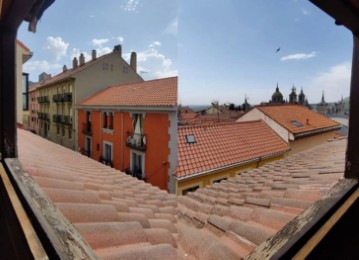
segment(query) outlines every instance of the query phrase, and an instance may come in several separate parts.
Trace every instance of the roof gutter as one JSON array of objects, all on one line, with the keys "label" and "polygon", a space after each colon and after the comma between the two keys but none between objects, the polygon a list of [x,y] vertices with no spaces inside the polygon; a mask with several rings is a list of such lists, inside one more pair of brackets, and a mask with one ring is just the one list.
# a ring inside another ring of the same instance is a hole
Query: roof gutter
[{"label": "roof gutter", "polygon": [[294,137],[297,138],[304,137],[308,135],[312,135],[315,134],[329,131],[334,130],[339,130],[341,128],[340,124],[335,126],[323,128],[309,131],[300,133],[293,133]]},{"label": "roof gutter", "polygon": [[213,169],[200,172],[186,176],[181,177],[173,176],[179,181],[185,180],[197,177],[203,175],[210,174],[215,172],[232,168],[250,163],[259,162],[263,160],[264,159],[272,158],[276,156],[284,154],[287,152],[289,152],[290,149],[288,149],[283,151],[258,157],[253,159],[248,160],[224,166]]}]

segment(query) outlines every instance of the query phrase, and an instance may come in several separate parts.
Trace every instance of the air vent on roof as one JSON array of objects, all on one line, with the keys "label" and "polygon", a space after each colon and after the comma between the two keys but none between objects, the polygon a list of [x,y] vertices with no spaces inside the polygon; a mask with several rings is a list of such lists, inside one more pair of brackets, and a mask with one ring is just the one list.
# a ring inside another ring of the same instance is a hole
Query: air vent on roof
[{"label": "air vent on roof", "polygon": [[291,124],[297,127],[302,127],[303,125],[299,122],[295,120],[293,120],[292,119]]},{"label": "air vent on roof", "polygon": [[195,136],[192,134],[188,135],[186,135],[186,140],[188,144],[192,144],[196,143]]}]

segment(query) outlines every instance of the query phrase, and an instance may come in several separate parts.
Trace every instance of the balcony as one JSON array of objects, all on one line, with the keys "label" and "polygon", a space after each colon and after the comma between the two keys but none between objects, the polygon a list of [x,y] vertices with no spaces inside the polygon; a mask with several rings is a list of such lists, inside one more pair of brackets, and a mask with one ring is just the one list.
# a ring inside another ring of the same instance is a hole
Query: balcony
[{"label": "balcony", "polygon": [[54,114],[52,119],[54,123],[61,123],[61,115],[58,115]]},{"label": "balcony", "polygon": [[38,104],[39,103],[50,103],[49,97],[47,96],[41,96],[37,97]]},{"label": "balcony", "polygon": [[38,118],[41,120],[45,120],[49,121],[49,115],[50,114],[46,113],[39,112],[38,114]]},{"label": "balcony", "polygon": [[112,161],[109,159],[107,159],[102,156],[100,156],[99,161],[100,162],[103,164],[107,165],[108,166],[113,167]]},{"label": "balcony", "polygon": [[146,182],[146,177],[143,177],[142,174],[142,170],[140,169],[134,169],[132,172],[130,168],[126,168],[124,171],[126,174],[136,178],[140,180],[142,180]]},{"label": "balcony", "polygon": [[69,93],[64,93],[63,96],[63,101],[66,102],[72,102],[72,93],[68,92]]},{"label": "balcony", "polygon": [[64,124],[68,125],[72,125],[72,118],[69,116],[61,116],[61,123]]},{"label": "balcony", "polygon": [[82,128],[82,132],[83,134],[91,136],[92,135],[91,126],[91,122],[86,122],[88,123],[83,123]]},{"label": "balcony", "polygon": [[61,94],[56,94],[54,95],[53,96],[53,101],[54,103],[63,102],[63,95]]},{"label": "balcony", "polygon": [[53,95],[53,102],[57,103],[68,102],[72,102],[72,93],[68,92],[67,93],[61,94],[57,94]]},{"label": "balcony", "polygon": [[127,135],[126,146],[140,151],[146,151],[146,135],[142,134],[138,134],[129,132],[127,132]]},{"label": "balcony", "polygon": [[91,157],[92,156],[92,152],[89,150],[81,149],[80,151],[82,155],[84,155],[88,157]]}]

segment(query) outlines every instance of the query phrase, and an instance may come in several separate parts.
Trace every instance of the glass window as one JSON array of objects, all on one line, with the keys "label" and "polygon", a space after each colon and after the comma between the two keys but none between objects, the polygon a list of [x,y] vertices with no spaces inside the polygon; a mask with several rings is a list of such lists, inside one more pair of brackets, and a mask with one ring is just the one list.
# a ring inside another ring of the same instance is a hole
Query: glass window
[{"label": "glass window", "polygon": [[108,119],[107,112],[104,112],[103,115],[103,128],[107,128],[107,121]]}]

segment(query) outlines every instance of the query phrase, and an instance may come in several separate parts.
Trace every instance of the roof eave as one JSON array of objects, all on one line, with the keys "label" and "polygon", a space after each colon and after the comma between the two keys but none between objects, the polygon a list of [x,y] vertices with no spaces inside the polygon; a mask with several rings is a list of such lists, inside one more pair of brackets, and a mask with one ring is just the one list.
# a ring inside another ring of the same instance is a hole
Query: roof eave
[{"label": "roof eave", "polygon": [[277,156],[282,155],[290,151],[290,148],[287,149],[279,152],[265,155],[251,159],[232,164],[223,166],[217,168],[204,171],[195,173],[193,174],[180,177],[174,175],[175,178],[179,181],[186,180],[197,177],[203,175],[210,174],[219,171],[235,167],[243,165],[250,163],[256,162],[260,162],[261,160],[266,159],[272,158]]},{"label": "roof eave", "polygon": [[298,138],[299,138],[316,134],[326,132],[337,130],[341,129],[340,128],[340,125],[335,125],[337,126],[334,126],[323,128],[313,130],[297,133],[292,133],[294,136],[294,140]]}]

